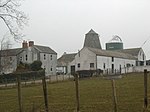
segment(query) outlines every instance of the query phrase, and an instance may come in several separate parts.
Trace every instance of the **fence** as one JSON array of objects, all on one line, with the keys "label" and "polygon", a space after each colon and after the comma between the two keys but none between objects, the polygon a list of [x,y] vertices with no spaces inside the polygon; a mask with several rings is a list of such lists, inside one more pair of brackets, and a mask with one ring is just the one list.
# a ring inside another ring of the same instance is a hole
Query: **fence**
[{"label": "fence", "polygon": [[[63,75],[50,75],[46,77],[46,81],[49,83],[51,83],[63,81],[70,79],[71,79],[75,78],[71,75],[67,75],[61,74]],[[36,78],[38,77],[33,77],[29,79],[24,77],[21,81],[22,85],[27,86],[33,84],[38,84],[42,83],[42,79],[40,77]],[[5,79],[0,79],[0,87],[12,87],[17,85],[17,79],[15,78],[11,79],[3,78]]]},{"label": "fence", "polygon": [[[101,77],[95,77],[91,78],[79,79],[76,76],[76,81],[78,80],[78,82],[76,82],[76,89],[75,88],[75,82],[73,81],[67,81],[63,82],[63,79],[66,79],[70,77],[68,76],[62,75],[46,77],[47,85],[47,91],[48,95],[46,99],[48,99],[48,106],[49,112],[74,112],[78,111],[85,112],[113,112],[111,111],[120,112],[140,112],[144,111],[146,112],[146,109],[144,109],[145,105],[144,101],[148,102],[148,97],[150,97],[150,88],[148,88],[150,86],[148,82],[150,82],[150,78],[148,76],[147,78],[147,97],[145,97],[145,89],[146,91],[144,84],[144,73],[135,73],[131,75],[124,75],[123,78],[112,81],[113,80],[106,80],[105,78]],[[32,85],[28,84],[24,88],[25,82],[22,82],[21,92],[22,94],[22,103],[21,107],[23,112],[45,112],[45,103],[43,89],[43,85],[35,80],[35,84]],[[4,112],[15,112],[19,111],[18,99],[17,94],[17,88],[8,89],[9,87],[10,86],[4,88],[4,87],[0,89],[0,110]],[[149,111],[149,104],[147,104],[147,112]],[[54,82],[62,82],[60,83],[52,83]],[[59,79],[61,80],[56,80]]]}]

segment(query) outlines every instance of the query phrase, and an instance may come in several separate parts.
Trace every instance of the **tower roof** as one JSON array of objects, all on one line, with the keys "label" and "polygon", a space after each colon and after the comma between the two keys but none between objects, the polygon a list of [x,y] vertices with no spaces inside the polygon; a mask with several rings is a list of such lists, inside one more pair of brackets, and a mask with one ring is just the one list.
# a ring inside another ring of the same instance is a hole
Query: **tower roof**
[{"label": "tower roof", "polygon": [[92,28],[87,34],[97,34]]},{"label": "tower roof", "polygon": [[99,38],[99,36],[92,28],[85,36],[84,46],[82,47],[90,47],[95,48],[102,49],[101,46]]}]

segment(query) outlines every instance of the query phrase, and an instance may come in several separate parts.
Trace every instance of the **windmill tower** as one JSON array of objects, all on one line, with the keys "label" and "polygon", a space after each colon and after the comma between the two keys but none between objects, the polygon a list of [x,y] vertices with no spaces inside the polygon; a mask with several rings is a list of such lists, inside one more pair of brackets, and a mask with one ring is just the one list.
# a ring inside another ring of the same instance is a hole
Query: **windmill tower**
[{"label": "windmill tower", "polygon": [[101,46],[99,38],[99,36],[92,28],[85,36],[84,46],[82,47],[89,47],[93,48],[102,49]]}]

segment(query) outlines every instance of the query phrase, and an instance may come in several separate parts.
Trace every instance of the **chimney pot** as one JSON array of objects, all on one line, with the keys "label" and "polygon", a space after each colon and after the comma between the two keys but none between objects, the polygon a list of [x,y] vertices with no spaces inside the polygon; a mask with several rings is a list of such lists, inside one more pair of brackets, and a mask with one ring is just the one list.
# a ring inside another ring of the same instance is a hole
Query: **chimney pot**
[{"label": "chimney pot", "polygon": [[29,47],[33,46],[34,45],[34,41],[29,41]]},{"label": "chimney pot", "polygon": [[28,48],[28,44],[27,41],[23,40],[22,47],[23,48]]}]

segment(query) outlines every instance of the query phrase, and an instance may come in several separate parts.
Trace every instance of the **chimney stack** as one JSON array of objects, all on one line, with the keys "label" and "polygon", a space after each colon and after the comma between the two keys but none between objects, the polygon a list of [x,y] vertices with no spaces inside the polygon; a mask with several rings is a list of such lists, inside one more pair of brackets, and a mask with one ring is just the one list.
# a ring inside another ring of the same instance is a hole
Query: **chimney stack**
[{"label": "chimney stack", "polygon": [[23,48],[28,48],[28,44],[27,41],[23,40],[22,47]]},{"label": "chimney stack", "polygon": [[29,41],[29,47],[32,47],[34,45],[34,41]]}]

